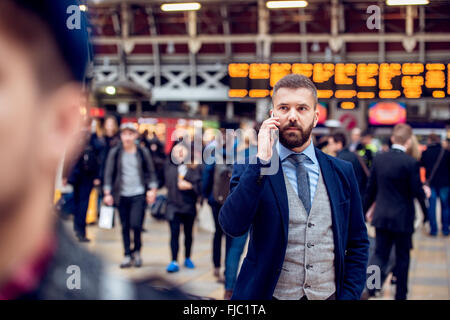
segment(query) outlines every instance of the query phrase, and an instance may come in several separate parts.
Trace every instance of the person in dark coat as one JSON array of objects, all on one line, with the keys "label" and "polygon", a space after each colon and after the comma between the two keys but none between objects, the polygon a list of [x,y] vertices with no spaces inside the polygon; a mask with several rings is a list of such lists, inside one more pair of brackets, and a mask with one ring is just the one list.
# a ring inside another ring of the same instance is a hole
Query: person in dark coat
[{"label": "person in dark coat", "polygon": [[103,147],[100,152],[101,163],[100,170],[100,179],[103,186],[104,175],[106,163],[107,158],[110,150],[120,144],[120,138],[118,124],[116,117],[112,115],[107,115],[104,121],[103,130],[103,136],[98,138],[102,140]]},{"label": "person in dark coat", "polygon": [[[386,270],[392,246],[395,245],[395,253],[397,285],[395,297],[396,300],[405,300],[407,296],[407,288],[410,253],[412,246],[412,235],[414,231],[414,223],[415,215],[414,198],[424,199],[425,195],[419,173],[419,162],[405,153],[411,143],[412,131],[411,126],[404,124],[399,124],[394,127],[391,139],[393,144],[390,152],[382,153],[375,157],[368,184],[364,202],[364,212],[368,211],[372,204],[376,201],[375,209],[373,213],[372,224],[376,229],[376,242],[375,253],[368,265],[379,265],[383,281],[386,276]],[[374,296],[376,288],[364,291],[363,298]]]},{"label": "person in dark coat", "polygon": [[369,173],[363,159],[358,155],[353,152],[351,152],[347,146],[347,140],[345,134],[340,132],[336,132],[329,137],[328,142],[328,146],[329,150],[335,154],[337,158],[350,162],[352,164],[358,184],[359,189],[361,197],[365,196],[364,195]]},{"label": "person in dark coat", "polygon": [[184,234],[185,256],[184,266],[192,269],[196,267],[191,259],[191,251],[193,240],[193,227],[197,212],[196,206],[197,200],[201,190],[201,167],[189,161],[193,152],[190,146],[182,142],[178,142],[173,145],[172,150],[165,164],[165,183],[168,190],[167,201],[167,211],[166,215],[169,222],[171,235],[170,244],[172,260],[167,267],[167,272],[171,273],[179,271],[178,258],[180,227],[183,225]]},{"label": "person in dark coat", "polygon": [[429,200],[429,208],[428,217],[430,224],[430,236],[437,236],[436,207],[437,198],[440,198],[441,208],[441,212],[442,234],[447,237],[450,233],[449,227],[450,223],[449,193],[450,187],[450,152],[442,147],[440,137],[434,133],[429,136],[429,144],[426,150],[422,154],[420,165],[425,168],[427,181],[431,189],[431,196]]},{"label": "person in dark coat", "polygon": [[81,242],[87,242],[91,241],[86,236],[86,218],[89,202],[91,192],[93,187],[100,184],[99,176],[100,162],[94,147],[89,139],[89,132],[86,128],[81,134],[83,136],[81,143],[85,145],[83,150],[78,159],[67,180],[68,183],[73,186],[74,216],[74,229],[77,239]]}]

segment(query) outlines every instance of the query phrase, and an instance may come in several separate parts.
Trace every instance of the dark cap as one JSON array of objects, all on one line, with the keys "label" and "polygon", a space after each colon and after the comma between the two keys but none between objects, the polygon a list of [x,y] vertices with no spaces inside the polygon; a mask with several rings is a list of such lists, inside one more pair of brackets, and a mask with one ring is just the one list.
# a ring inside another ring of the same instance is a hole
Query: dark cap
[{"label": "dark cap", "polygon": [[[27,10],[41,19],[48,27],[51,33],[63,59],[71,73],[73,79],[79,82],[83,82],[88,63],[92,60],[92,52],[88,37],[86,16],[85,12],[79,10],[79,0],[12,0],[16,5]],[[71,17],[75,12],[71,6],[76,6],[77,10],[76,14],[79,14],[80,20],[79,28],[68,29],[68,21],[72,21]]]}]

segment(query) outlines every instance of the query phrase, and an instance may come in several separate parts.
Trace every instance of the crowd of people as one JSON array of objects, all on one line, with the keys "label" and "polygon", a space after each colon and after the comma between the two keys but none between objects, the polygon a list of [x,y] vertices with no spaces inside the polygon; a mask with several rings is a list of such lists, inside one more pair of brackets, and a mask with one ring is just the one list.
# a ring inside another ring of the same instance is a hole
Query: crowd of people
[{"label": "crowd of people", "polygon": [[[215,224],[215,230],[212,242],[212,260],[214,268],[214,274],[218,281],[225,284],[226,298],[230,298],[236,280],[240,259],[246,243],[247,235],[235,239],[226,235],[226,253],[221,255],[224,233],[218,221],[219,211],[228,194],[232,165],[216,164],[215,158],[219,156],[225,158],[226,144],[223,148],[223,153],[217,154],[211,151],[212,164],[195,164],[193,146],[181,140],[174,142],[168,155],[164,151],[165,144],[160,141],[154,132],[150,135],[147,130],[139,135],[137,123],[124,123],[119,126],[116,115],[109,115],[102,119],[86,119],[80,134],[79,142],[81,151],[74,164],[69,162],[65,164],[63,183],[72,185],[71,192],[62,194],[60,206],[61,216],[67,219],[69,214],[73,214],[73,228],[77,239],[81,242],[89,242],[86,233],[86,218],[92,190],[97,189],[99,196],[96,206],[98,216],[102,205],[113,206],[118,209],[122,231],[124,255],[120,268],[142,267],[141,249],[145,215],[155,202],[157,189],[163,192],[159,196],[164,203],[158,207],[160,217],[168,221],[170,233],[170,247],[172,259],[166,269],[168,273],[179,272],[178,256],[180,231],[184,231],[184,267],[195,268],[195,264],[191,259],[191,250],[193,242],[193,229],[197,216],[198,205],[204,201],[210,206]],[[255,140],[248,136],[233,139],[235,159],[247,157],[257,154]],[[217,140],[205,141],[204,148],[213,148]],[[222,257],[225,257],[225,271],[221,272]],[[220,132],[225,136],[225,129]]]},{"label": "crowd of people", "polygon": [[[392,283],[397,285],[396,298],[406,300],[409,262],[409,252],[412,248],[412,235],[418,225],[422,225],[430,237],[437,237],[439,232],[437,224],[436,211],[437,198],[440,198],[441,212],[441,232],[444,237],[449,236],[449,201],[448,192],[450,184],[450,154],[447,140],[442,141],[440,136],[433,133],[429,135],[423,153],[419,145],[418,140],[409,126],[401,124],[395,127],[390,138],[375,142],[371,133],[367,132],[362,135],[360,128],[354,128],[350,134],[350,143],[347,143],[346,135],[339,131],[325,138],[323,149],[327,153],[352,163],[356,175],[367,222],[376,228],[375,236],[371,238],[371,255],[368,265],[378,265],[381,269],[382,284],[392,271]],[[372,297],[380,293],[379,288],[364,291],[363,298]],[[420,209],[417,213],[413,199],[417,199]],[[420,177],[420,168],[425,169],[425,177]]]}]

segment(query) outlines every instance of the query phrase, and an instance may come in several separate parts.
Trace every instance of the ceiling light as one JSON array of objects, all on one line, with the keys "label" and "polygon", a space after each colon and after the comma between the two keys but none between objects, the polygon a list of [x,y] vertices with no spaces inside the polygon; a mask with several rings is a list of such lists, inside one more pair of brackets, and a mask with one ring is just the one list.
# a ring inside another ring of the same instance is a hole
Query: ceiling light
[{"label": "ceiling light", "polygon": [[307,6],[309,2],[305,1],[269,1],[266,3],[266,7],[270,9],[290,8],[302,8]]},{"label": "ceiling light", "polygon": [[388,6],[405,5],[425,5],[429,4],[429,0],[387,0],[386,2]]},{"label": "ceiling light", "polygon": [[79,4],[79,9],[84,12],[86,12],[88,9],[86,5],[82,4],[80,6]]},{"label": "ceiling light", "polygon": [[108,86],[105,88],[105,92],[110,95],[115,95],[116,93],[116,88],[113,86]]},{"label": "ceiling light", "polygon": [[199,10],[201,7],[200,3],[196,2],[192,2],[190,3],[172,3],[162,4],[161,6],[161,10],[164,11],[190,11]]}]

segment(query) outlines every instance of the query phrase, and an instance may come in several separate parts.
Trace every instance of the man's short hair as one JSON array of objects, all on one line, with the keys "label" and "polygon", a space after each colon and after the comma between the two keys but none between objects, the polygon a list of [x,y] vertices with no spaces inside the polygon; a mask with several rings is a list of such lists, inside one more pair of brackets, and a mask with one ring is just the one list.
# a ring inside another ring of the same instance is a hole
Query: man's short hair
[{"label": "man's short hair", "polygon": [[431,133],[428,138],[429,138],[430,142],[433,143],[439,143],[441,142],[441,138],[436,134],[435,133]]},{"label": "man's short hair", "polygon": [[340,142],[342,143],[342,147],[345,148],[347,143],[347,139],[345,134],[341,132],[337,132],[331,135],[331,136],[335,142],[336,143]]},{"label": "man's short hair", "polygon": [[317,89],[313,82],[307,77],[303,75],[299,74],[289,74],[280,79],[275,85],[273,89],[273,97],[280,88],[296,89],[305,88],[311,91],[313,95],[315,104],[313,105],[315,109],[318,102]]},{"label": "man's short hair", "polygon": [[402,124],[397,124],[393,129],[392,137],[393,143],[404,145],[412,136],[412,127],[407,124],[406,124],[400,123]]}]

